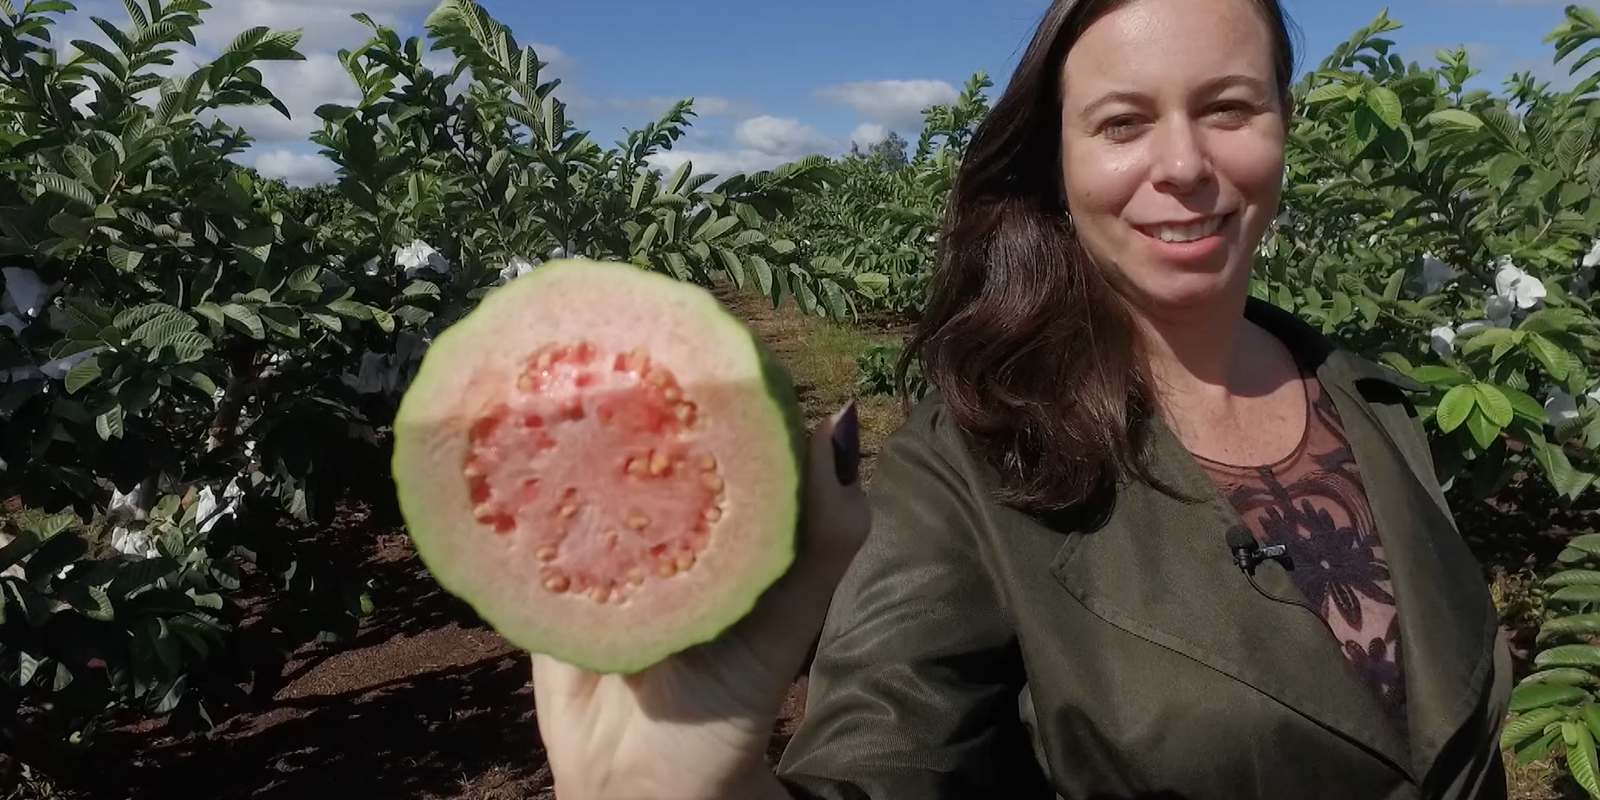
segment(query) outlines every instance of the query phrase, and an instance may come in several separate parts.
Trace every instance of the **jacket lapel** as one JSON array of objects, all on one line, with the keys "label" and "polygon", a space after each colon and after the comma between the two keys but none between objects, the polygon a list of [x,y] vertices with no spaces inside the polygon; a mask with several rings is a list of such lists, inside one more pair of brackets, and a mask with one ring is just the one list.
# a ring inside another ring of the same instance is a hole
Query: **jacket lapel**
[{"label": "jacket lapel", "polygon": [[[1373,371],[1382,369],[1342,352],[1331,357],[1323,369],[1364,477],[1390,569],[1400,626],[1402,666],[1407,690],[1408,714],[1415,771],[1425,784],[1449,741],[1478,708],[1492,671],[1499,622],[1476,559],[1462,540],[1443,501],[1413,470],[1426,472],[1427,464],[1417,457],[1426,440],[1400,428],[1411,423],[1403,408],[1388,405],[1380,410],[1366,401],[1358,388],[1363,381],[1395,382],[1392,376]],[[1412,441],[1412,466],[1399,442]]]},{"label": "jacket lapel", "polygon": [[[1233,563],[1226,536],[1228,529],[1244,523],[1168,427],[1154,424],[1152,468],[1157,479],[1191,501],[1175,498],[1136,481],[1122,487],[1100,526],[1072,534],[1053,567],[1055,578],[1091,612],[1125,631],[1179,653],[1267,695],[1320,724],[1358,742],[1402,772],[1409,773],[1405,742],[1386,722],[1368,689],[1344,663],[1344,656],[1324,623],[1307,608],[1265,597]],[[1284,568],[1269,561],[1256,569],[1256,581],[1267,595],[1295,602],[1305,602]]]},{"label": "jacket lapel", "polygon": [[1401,665],[1406,683],[1412,774],[1425,788],[1434,782],[1436,768],[1448,762],[1444,749],[1478,709],[1493,671],[1499,621],[1478,562],[1459,534],[1447,502],[1433,480],[1428,441],[1403,400],[1404,393],[1426,390],[1425,385],[1338,347],[1301,319],[1269,303],[1252,299],[1246,316],[1269,330],[1315,370],[1321,383],[1330,391],[1363,478],[1391,574],[1401,638]]}]

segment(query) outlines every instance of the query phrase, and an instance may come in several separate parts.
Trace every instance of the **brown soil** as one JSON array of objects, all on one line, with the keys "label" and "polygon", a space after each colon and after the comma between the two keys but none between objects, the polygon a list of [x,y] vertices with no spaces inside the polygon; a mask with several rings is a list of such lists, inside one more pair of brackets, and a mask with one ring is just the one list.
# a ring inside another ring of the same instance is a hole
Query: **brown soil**
[{"label": "brown soil", "polygon": [[[554,796],[535,720],[528,659],[481,622],[467,605],[439,590],[416,556],[391,509],[374,509],[347,497],[334,524],[313,533],[319,553],[369,580],[376,609],[351,647],[335,650],[308,645],[269,679],[278,690],[259,702],[234,707],[210,737],[169,735],[157,722],[133,725],[103,736],[86,765],[49,775],[55,791],[70,797],[140,800],[301,800],[360,797],[438,800],[546,800]],[[718,292],[725,302],[748,321],[786,363],[795,353],[796,343],[814,322],[746,295]],[[882,434],[895,425],[892,402],[876,401],[864,426],[865,475]],[[781,754],[804,708],[804,678],[792,690],[769,749],[773,759]],[[840,387],[819,387],[796,375],[809,424],[832,412]]]}]

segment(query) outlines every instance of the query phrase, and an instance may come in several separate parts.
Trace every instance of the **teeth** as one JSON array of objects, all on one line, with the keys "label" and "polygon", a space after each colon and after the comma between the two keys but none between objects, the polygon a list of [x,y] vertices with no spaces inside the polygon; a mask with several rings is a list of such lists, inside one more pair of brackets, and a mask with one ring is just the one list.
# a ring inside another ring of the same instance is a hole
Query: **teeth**
[{"label": "teeth", "polygon": [[1151,235],[1166,242],[1185,242],[1197,240],[1214,234],[1221,227],[1223,217],[1212,217],[1197,223],[1185,226],[1162,226],[1148,229]]}]

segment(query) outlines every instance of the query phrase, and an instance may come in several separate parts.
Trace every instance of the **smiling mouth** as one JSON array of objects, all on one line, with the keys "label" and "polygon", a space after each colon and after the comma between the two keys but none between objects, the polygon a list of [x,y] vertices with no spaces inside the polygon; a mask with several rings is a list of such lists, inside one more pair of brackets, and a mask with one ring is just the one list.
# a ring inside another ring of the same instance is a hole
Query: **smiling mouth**
[{"label": "smiling mouth", "polygon": [[1183,225],[1161,225],[1135,226],[1141,233],[1168,243],[1184,243],[1200,240],[1216,234],[1230,217],[1231,213],[1206,218],[1194,223]]}]

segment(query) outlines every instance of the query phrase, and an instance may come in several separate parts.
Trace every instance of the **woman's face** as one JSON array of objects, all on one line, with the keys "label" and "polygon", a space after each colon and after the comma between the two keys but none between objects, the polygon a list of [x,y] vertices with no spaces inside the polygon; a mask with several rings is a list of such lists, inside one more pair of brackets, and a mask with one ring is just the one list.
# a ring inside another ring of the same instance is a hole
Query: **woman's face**
[{"label": "woman's face", "polygon": [[1287,110],[1276,89],[1275,54],[1268,26],[1251,0],[1134,0],[1097,20],[1073,46],[1063,66],[1063,178],[1076,231],[1096,262],[1123,275],[1136,305],[1154,315],[1243,299],[1257,245],[1277,211],[1282,183]]}]

